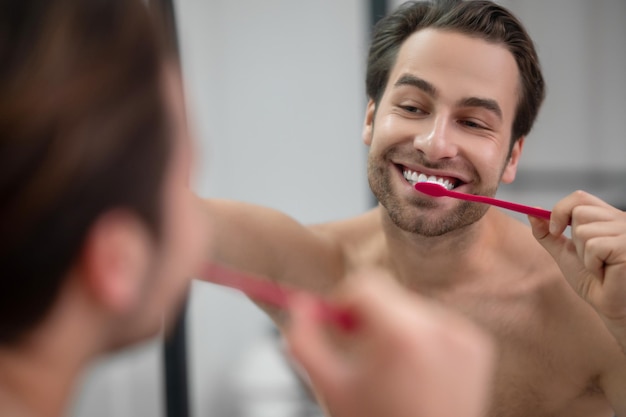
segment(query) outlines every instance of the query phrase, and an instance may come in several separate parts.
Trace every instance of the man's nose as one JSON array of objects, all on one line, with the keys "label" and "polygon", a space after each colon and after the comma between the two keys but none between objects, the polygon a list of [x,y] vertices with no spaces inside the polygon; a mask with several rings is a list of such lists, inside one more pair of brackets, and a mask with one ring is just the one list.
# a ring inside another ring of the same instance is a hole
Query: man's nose
[{"label": "man's nose", "polygon": [[453,137],[453,128],[451,120],[448,117],[442,116],[433,119],[431,123],[426,130],[416,135],[413,141],[413,145],[416,150],[422,153],[430,160],[437,160],[455,157],[458,151],[456,142]]}]

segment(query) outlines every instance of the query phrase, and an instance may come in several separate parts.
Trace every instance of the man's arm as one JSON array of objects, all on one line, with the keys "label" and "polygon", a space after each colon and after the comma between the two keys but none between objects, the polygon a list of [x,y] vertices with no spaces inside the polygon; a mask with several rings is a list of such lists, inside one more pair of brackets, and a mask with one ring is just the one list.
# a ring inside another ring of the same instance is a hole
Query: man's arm
[{"label": "man's arm", "polygon": [[[556,261],[568,282],[577,293],[594,308],[597,313],[622,349],[623,355],[617,357],[617,363],[611,363],[601,381],[606,394],[618,416],[626,416],[626,213],[585,192],[577,191],[558,202],[553,209],[550,221],[529,217],[534,236]],[[571,222],[571,238],[562,235]]]},{"label": "man's arm", "polygon": [[292,218],[276,210],[243,202],[215,199],[202,201],[211,220],[214,245],[211,260],[291,285],[316,291],[325,291],[344,275],[344,255],[338,243],[309,227],[303,225]]}]

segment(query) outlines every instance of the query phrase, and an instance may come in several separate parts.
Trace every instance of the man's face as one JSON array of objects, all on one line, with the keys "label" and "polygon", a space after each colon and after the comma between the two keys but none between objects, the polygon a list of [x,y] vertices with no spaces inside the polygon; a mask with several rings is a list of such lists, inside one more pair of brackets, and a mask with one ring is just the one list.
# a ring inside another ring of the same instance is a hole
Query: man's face
[{"label": "man's face", "polygon": [[401,47],[384,93],[377,107],[372,100],[368,105],[363,135],[365,143],[370,147],[368,159],[368,178],[373,192],[396,225],[404,230],[426,236],[438,236],[474,223],[484,215],[488,206],[445,198],[434,199],[415,191],[412,186],[416,177],[421,181],[432,176],[460,192],[494,196],[500,181],[507,183],[513,181],[523,141],[517,141],[508,159],[512,125],[519,95],[519,72],[513,56],[505,47],[457,33],[425,28],[411,35]]}]

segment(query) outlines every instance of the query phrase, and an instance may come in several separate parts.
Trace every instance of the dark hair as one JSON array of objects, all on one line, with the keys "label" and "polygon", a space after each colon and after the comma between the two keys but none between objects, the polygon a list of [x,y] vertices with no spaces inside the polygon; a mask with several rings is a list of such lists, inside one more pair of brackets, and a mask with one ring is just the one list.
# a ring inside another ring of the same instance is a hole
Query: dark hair
[{"label": "dark hair", "polygon": [[162,88],[165,51],[153,19],[142,0],[22,0],[1,2],[0,11],[0,343],[13,343],[42,320],[53,304],[64,277],[80,250],[89,229],[99,216],[113,208],[126,208],[137,214],[157,238],[159,232],[162,185],[170,148],[170,130]]},{"label": "dark hair", "polygon": [[503,44],[514,56],[520,73],[521,92],[511,132],[512,136],[511,147],[518,138],[529,134],[545,95],[545,88],[538,58],[533,42],[518,19],[505,8],[490,1],[476,0],[465,1],[457,0],[405,2],[394,12],[380,20],[375,26],[367,63],[366,88],[368,96],[378,104],[387,85],[390,72],[396,60],[400,47],[410,35],[422,29],[433,28],[457,32],[480,38],[493,43]]}]

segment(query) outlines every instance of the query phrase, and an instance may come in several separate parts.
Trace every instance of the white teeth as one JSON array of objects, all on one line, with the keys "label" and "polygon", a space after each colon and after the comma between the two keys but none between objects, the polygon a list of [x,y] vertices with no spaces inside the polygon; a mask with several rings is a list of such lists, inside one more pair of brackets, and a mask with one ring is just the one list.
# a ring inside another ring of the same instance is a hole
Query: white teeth
[{"label": "white teeth", "polygon": [[414,185],[419,182],[429,182],[436,183],[440,185],[445,187],[446,189],[450,190],[454,188],[452,183],[448,179],[440,178],[433,176],[427,176],[423,173],[419,173],[409,170],[404,170],[403,173],[404,178],[412,185]]}]

